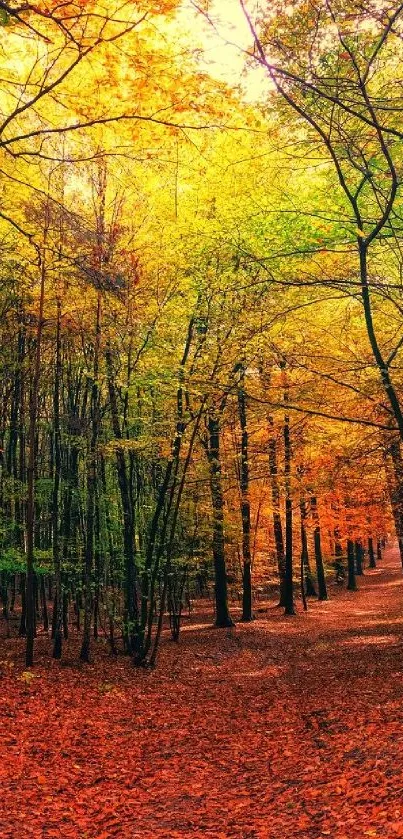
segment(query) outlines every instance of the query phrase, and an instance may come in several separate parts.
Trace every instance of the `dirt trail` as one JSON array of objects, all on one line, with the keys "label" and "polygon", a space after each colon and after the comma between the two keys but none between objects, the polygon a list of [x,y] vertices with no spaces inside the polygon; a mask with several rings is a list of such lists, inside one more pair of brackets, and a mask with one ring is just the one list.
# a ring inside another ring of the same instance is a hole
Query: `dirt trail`
[{"label": "dirt trail", "polygon": [[2,754],[0,766],[0,834],[3,839],[54,837],[84,839],[177,839],[316,839],[325,835],[334,839],[403,838],[403,662],[403,577],[397,552],[391,549],[378,569],[364,572],[357,594],[338,590],[328,603],[311,602],[309,613],[286,619],[272,607],[266,617],[229,631],[193,624],[186,626],[179,647],[167,641],[162,649],[157,671],[139,674],[123,656],[113,663],[105,652],[97,655],[95,664],[85,667],[73,663],[71,647],[67,664],[48,663],[49,640],[38,638],[37,649],[44,655],[32,679],[23,675],[22,641],[2,642],[0,655],[2,672],[0,701]]}]

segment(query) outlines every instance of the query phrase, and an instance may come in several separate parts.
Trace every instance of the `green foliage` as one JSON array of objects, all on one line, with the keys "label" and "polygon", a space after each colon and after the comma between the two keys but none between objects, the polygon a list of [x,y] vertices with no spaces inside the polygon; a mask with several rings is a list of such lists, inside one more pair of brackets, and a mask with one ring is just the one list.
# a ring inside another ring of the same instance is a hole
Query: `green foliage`
[{"label": "green foliage", "polygon": [[[0,550],[0,571],[8,572],[12,574],[19,573],[24,573],[26,570],[26,559],[24,553],[17,548],[10,547],[5,549]],[[47,574],[52,573],[52,551],[36,550],[34,556],[34,566],[36,574]]]}]

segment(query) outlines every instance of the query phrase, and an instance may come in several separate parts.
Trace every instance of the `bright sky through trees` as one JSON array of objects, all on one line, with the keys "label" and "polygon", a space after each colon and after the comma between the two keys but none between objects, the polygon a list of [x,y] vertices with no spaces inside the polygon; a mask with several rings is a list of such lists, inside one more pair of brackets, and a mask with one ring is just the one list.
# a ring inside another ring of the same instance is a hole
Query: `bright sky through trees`
[{"label": "bright sky through trees", "polygon": [[177,17],[181,25],[201,47],[200,61],[212,75],[234,86],[240,85],[246,101],[257,101],[267,95],[267,73],[256,65],[250,64],[246,72],[246,56],[244,51],[250,48],[252,42],[250,30],[238,0],[217,0],[209,3],[205,16],[201,15],[196,3],[191,0],[184,0]]}]

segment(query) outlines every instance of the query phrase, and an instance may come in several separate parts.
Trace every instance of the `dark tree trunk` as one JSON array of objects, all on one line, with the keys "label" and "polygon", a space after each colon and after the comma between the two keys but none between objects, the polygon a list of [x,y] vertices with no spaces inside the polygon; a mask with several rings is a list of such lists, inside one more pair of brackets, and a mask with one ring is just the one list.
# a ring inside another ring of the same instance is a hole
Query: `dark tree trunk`
[{"label": "dark tree trunk", "polygon": [[355,560],[354,545],[353,541],[349,539],[347,542],[347,553],[348,573],[348,577],[347,590],[352,591],[356,591],[357,589],[356,579],[355,572]]},{"label": "dark tree trunk", "polygon": [[99,391],[98,384],[102,310],[101,292],[99,290],[97,302],[96,329],[94,352],[94,361],[91,391],[91,433],[87,463],[87,506],[84,577],[84,619],[82,643],[80,653],[80,659],[85,662],[90,662],[90,647],[92,604],[92,593],[91,589],[94,558],[95,503],[95,499],[97,476],[97,446],[100,420]]},{"label": "dark tree trunk", "polygon": [[210,481],[213,517],[213,555],[215,578],[216,627],[230,627],[234,625],[229,613],[225,553],[224,528],[224,502],[222,484],[220,452],[220,426],[218,417],[210,414],[208,420],[209,446]]},{"label": "dark tree trunk", "polygon": [[64,586],[63,595],[63,632],[64,640],[67,640],[69,636],[68,617],[69,593]]},{"label": "dark tree trunk", "polygon": [[16,574],[12,574],[11,589],[10,610],[10,612],[14,612],[17,585],[16,578]]},{"label": "dark tree trunk", "polygon": [[6,622],[6,628],[7,638],[11,637],[10,636],[9,609],[9,594],[8,590],[9,580],[9,575],[7,571],[3,571],[1,574],[1,595],[3,610],[3,616]]},{"label": "dark tree trunk", "polygon": [[19,637],[26,637],[26,575],[21,573],[20,580],[21,606],[21,614],[19,628]]},{"label": "dark tree trunk", "polygon": [[41,259],[40,294],[39,300],[34,367],[29,409],[29,431],[28,435],[29,451],[27,474],[27,496],[26,519],[27,544],[26,563],[26,666],[30,668],[33,664],[35,629],[35,581],[34,558],[35,510],[35,477],[38,409],[41,366],[41,357],[45,292],[46,268],[46,245],[49,207],[47,205],[46,212],[45,231]]},{"label": "dark tree trunk", "polygon": [[307,514],[306,501],[301,498],[300,503],[301,540],[301,558],[303,581],[303,589],[307,597],[312,596],[316,596],[316,591],[314,583],[313,575],[310,564],[308,548],[306,525]]},{"label": "dark tree trunk", "polygon": [[388,456],[386,456],[386,471],[390,498],[392,511],[398,543],[401,562],[403,567],[403,463],[400,444],[398,440],[394,440],[390,445],[388,451],[390,455],[393,467],[393,474],[388,463]]},{"label": "dark tree trunk", "polygon": [[93,620],[93,631],[94,639],[98,639],[99,631],[99,619],[101,579],[101,538],[100,515],[100,503],[98,490],[96,491],[95,506],[95,548],[94,552],[95,566],[94,595]]},{"label": "dark tree trunk", "polygon": [[44,632],[48,632],[49,626],[49,622],[47,606],[46,597],[46,592],[45,581],[42,573],[40,576],[40,594],[41,598],[42,612],[43,624]]},{"label": "dark tree trunk", "polygon": [[[136,583],[137,578],[134,539],[134,512],[125,456],[123,447],[116,449],[116,460],[118,480],[123,513],[123,532],[125,575],[124,591],[125,603],[125,632],[127,641],[128,651],[133,654],[135,650],[136,640],[139,634],[139,614]],[[121,440],[123,436],[119,416],[116,389],[114,379],[111,350],[108,344],[105,355],[108,377],[108,384],[111,416],[114,435],[117,440]]]},{"label": "dark tree trunk", "polygon": [[[156,503],[149,530],[144,567],[141,580],[141,603],[138,635],[135,640],[134,663],[138,666],[145,666],[152,641],[152,626],[155,609],[156,587],[161,558],[164,551],[168,528],[171,520],[171,530],[166,552],[166,561],[164,577],[164,594],[161,598],[161,603],[165,602],[167,583],[166,576],[170,561],[171,551],[184,481],[205,401],[203,398],[193,429],[187,455],[182,470],[182,478],[178,480],[182,442],[185,431],[183,377],[192,342],[194,321],[191,317],[184,350],[179,369],[179,384],[177,392],[177,416],[176,431],[172,441],[171,454],[166,466],[164,476],[158,490]],[[154,644],[149,663],[155,659],[163,616],[160,603],[160,614]]]},{"label": "dark tree trunk", "polygon": [[341,542],[340,531],[338,527],[336,527],[334,531],[334,555],[336,559],[337,559],[343,556],[343,550]]},{"label": "dark tree trunk", "polygon": [[62,655],[62,632],[63,608],[62,575],[59,532],[59,498],[62,460],[61,455],[60,420],[60,385],[62,373],[61,356],[61,302],[58,296],[57,304],[56,349],[56,355],[53,397],[53,435],[54,457],[54,468],[52,502],[52,528],[53,550],[53,561],[55,577],[55,595],[54,624],[52,630],[54,640],[53,651],[53,659],[60,659]]},{"label": "dark tree trunk", "polygon": [[376,561],[374,547],[373,542],[373,538],[369,536],[368,543],[369,567],[370,568],[376,568]]},{"label": "dark tree trunk", "polygon": [[318,591],[318,599],[321,601],[327,600],[328,598],[321,545],[321,534],[319,516],[317,506],[317,500],[315,496],[312,496],[310,500],[312,516],[314,525],[314,545],[316,569],[317,573]]},{"label": "dark tree trunk", "polygon": [[242,609],[242,621],[248,622],[253,619],[252,606],[251,550],[250,538],[251,530],[251,523],[249,489],[248,431],[247,430],[247,417],[246,398],[244,386],[244,381],[245,373],[244,366],[240,364],[240,379],[238,389],[238,407],[241,432],[241,453],[240,476],[242,531],[243,572],[242,574],[243,586]]},{"label": "dark tree trunk", "polygon": [[275,546],[280,588],[280,596],[279,605],[284,607],[286,603],[285,596],[285,555],[283,531],[280,508],[280,491],[278,479],[277,448],[277,442],[274,429],[274,419],[270,416],[268,417],[270,436],[268,447],[269,463],[269,470],[271,486],[272,502],[273,528]]},{"label": "dark tree trunk", "polygon": [[[283,430],[284,438],[285,470],[285,520],[286,540],[285,563],[285,579],[284,583],[285,605],[285,614],[290,616],[295,614],[293,590],[293,514],[291,484],[291,463],[292,457],[290,427],[290,423],[289,416],[286,414],[284,418],[284,426]],[[287,388],[285,388],[284,402],[288,402],[288,397]]]},{"label": "dark tree trunk", "polygon": [[363,550],[362,545],[360,541],[356,540],[355,543],[355,552],[356,576],[362,576],[364,572],[363,571]]}]

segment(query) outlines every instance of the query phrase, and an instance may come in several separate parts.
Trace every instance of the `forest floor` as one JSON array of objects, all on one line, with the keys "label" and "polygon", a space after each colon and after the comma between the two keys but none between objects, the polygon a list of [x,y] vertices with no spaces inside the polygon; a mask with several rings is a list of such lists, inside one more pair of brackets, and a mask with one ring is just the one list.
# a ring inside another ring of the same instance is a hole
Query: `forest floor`
[{"label": "forest floor", "polygon": [[2,640],[0,654],[0,836],[4,839],[47,838],[74,839],[187,839],[316,839],[327,835],[333,839],[403,838],[403,577],[397,552],[391,549],[380,566],[359,579],[358,593],[337,590],[327,603],[310,602],[309,613],[286,619],[273,605],[251,625],[238,624],[234,630],[216,630],[195,615],[185,625],[179,646],[165,639],[156,671],[136,671],[124,656],[112,660],[99,642],[93,665],[77,664],[73,643],[68,643],[64,663],[49,662],[49,639],[39,636],[36,643],[37,667],[27,676],[23,663],[23,640]]}]

